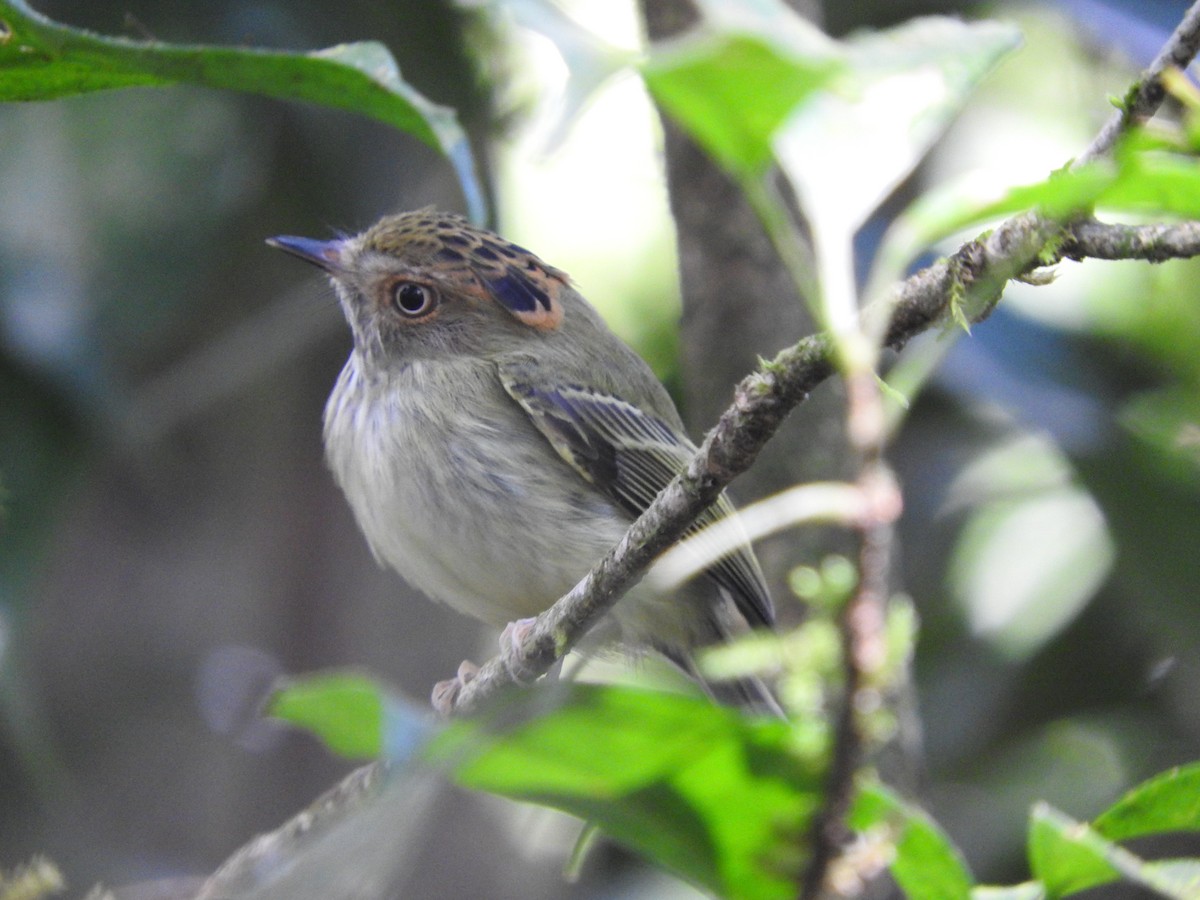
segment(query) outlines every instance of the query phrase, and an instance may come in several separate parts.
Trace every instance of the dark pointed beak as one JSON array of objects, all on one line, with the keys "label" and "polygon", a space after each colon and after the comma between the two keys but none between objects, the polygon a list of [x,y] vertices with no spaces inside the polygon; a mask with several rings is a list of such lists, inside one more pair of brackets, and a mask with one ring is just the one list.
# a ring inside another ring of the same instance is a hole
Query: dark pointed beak
[{"label": "dark pointed beak", "polygon": [[332,274],[343,270],[343,261],[342,257],[343,241],[338,239],[325,241],[302,237],[285,235],[268,238],[265,242],[270,246],[279,249],[317,266]]}]

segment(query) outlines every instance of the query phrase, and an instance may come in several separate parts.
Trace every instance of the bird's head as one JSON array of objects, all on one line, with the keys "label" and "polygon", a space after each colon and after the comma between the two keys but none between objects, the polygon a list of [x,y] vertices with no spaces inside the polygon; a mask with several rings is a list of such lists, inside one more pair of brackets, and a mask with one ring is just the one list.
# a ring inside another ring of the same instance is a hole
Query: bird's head
[{"label": "bird's head", "polygon": [[563,320],[563,292],[569,289],[569,278],[526,250],[457,216],[430,208],[386,217],[358,236],[324,240],[287,236],[271,238],[267,243],[323,268],[334,284],[359,351],[377,359],[402,362],[450,353],[480,355],[558,330]]}]

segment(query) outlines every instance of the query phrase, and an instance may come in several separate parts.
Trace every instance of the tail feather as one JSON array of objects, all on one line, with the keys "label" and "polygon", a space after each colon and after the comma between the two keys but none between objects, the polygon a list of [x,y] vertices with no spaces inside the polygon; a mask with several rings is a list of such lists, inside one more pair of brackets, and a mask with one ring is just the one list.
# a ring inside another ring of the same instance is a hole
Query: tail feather
[{"label": "tail feather", "polygon": [[788,717],[772,691],[763,680],[755,676],[748,676],[732,679],[710,679],[703,675],[691,653],[665,648],[658,648],[659,652],[689,676],[717,703],[739,709],[750,714],[783,718]]}]

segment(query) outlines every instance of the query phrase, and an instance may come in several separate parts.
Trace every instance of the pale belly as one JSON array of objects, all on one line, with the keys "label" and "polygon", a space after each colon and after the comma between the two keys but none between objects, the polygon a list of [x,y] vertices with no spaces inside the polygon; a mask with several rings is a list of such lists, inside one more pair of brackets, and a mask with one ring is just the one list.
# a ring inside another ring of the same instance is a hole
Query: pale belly
[{"label": "pale belly", "polygon": [[326,445],[330,466],[377,558],[426,594],[466,614],[497,625],[541,612],[567,591],[621,538],[629,520],[559,457],[497,383],[481,372],[474,380],[456,384],[451,402],[428,403],[428,386],[418,369],[407,384],[395,386],[369,403],[362,402],[351,377],[344,372],[326,410]]}]

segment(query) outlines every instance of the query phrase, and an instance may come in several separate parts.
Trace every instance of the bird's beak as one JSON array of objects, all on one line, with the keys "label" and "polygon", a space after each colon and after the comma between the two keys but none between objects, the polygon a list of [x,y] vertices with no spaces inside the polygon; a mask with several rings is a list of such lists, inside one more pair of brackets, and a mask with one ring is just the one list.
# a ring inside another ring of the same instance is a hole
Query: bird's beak
[{"label": "bird's beak", "polygon": [[326,241],[302,237],[284,235],[266,239],[267,244],[315,265],[332,274],[342,271],[344,267],[342,255],[344,241],[335,239]]}]

